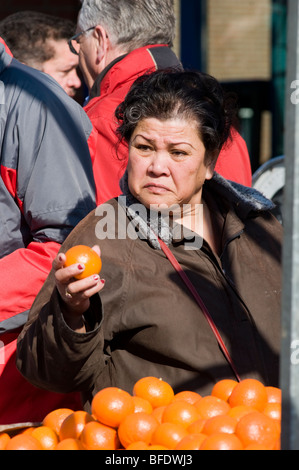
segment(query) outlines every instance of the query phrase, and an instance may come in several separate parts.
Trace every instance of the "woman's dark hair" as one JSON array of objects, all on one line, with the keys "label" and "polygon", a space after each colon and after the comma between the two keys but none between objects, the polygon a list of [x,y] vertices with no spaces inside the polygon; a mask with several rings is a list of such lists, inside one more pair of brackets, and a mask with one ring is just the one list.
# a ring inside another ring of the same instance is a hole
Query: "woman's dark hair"
[{"label": "woman's dark hair", "polygon": [[188,119],[195,119],[198,123],[199,135],[206,149],[207,155],[213,159],[217,156],[224,144],[230,139],[232,126],[234,125],[237,113],[236,100],[231,96],[226,96],[219,82],[210,75],[195,71],[184,71],[176,69],[161,70],[141,76],[133,84],[125,99],[117,108],[115,114],[119,124],[117,131],[121,141],[129,142],[133,132],[140,120],[154,117],[161,120],[177,117]]}]

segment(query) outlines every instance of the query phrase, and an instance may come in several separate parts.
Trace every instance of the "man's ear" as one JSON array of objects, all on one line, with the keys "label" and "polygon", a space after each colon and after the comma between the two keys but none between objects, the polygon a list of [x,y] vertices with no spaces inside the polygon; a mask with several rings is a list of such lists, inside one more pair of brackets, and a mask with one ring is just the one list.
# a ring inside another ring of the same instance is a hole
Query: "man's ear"
[{"label": "man's ear", "polygon": [[110,45],[109,38],[107,32],[104,27],[100,26],[102,25],[97,25],[95,28],[94,34],[95,34],[97,41],[97,62],[99,63],[105,60]]}]

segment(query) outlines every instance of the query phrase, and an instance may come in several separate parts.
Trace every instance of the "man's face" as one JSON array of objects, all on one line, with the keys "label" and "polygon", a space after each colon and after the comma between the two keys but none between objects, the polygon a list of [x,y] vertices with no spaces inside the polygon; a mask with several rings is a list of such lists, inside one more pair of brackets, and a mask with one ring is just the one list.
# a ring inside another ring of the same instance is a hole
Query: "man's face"
[{"label": "man's face", "polygon": [[42,64],[41,70],[54,78],[66,92],[69,96],[74,97],[77,90],[81,87],[82,83],[77,73],[77,69],[79,60],[77,56],[70,51],[68,44],[66,40],[60,40],[58,41],[50,40],[49,43],[55,50],[55,54],[53,58],[47,61]]}]

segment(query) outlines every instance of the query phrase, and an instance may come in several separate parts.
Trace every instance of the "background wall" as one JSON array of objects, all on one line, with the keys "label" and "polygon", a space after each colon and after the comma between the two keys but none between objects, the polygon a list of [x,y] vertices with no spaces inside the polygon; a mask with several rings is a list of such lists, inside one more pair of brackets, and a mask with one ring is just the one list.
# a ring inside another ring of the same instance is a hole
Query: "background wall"
[{"label": "background wall", "polygon": [[208,13],[207,17],[208,21],[208,42],[209,46],[208,63],[208,71],[222,80],[235,79],[271,79],[271,0],[249,0],[245,1],[235,0],[208,0],[207,5]]},{"label": "background wall", "polygon": [[81,4],[79,0],[1,0],[0,5],[0,19],[5,17],[12,13],[23,10],[34,10],[44,12],[55,15],[69,18],[76,21],[78,12]]}]

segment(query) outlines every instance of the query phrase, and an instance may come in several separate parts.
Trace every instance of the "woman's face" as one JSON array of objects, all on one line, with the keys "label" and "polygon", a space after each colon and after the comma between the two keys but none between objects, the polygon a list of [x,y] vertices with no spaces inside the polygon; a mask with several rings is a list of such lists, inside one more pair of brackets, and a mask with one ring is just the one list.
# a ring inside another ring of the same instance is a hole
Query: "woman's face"
[{"label": "woman's face", "polygon": [[213,177],[213,165],[205,163],[205,148],[199,136],[196,121],[177,118],[169,119],[164,121],[154,118],[148,118],[140,121],[134,131],[129,146],[128,177],[129,187],[132,194],[147,207],[153,204],[158,205],[165,204],[169,207],[174,204],[201,204],[202,187],[205,180]]}]

